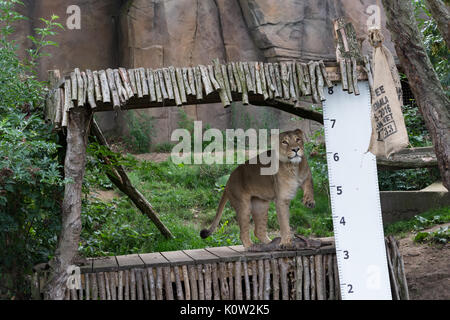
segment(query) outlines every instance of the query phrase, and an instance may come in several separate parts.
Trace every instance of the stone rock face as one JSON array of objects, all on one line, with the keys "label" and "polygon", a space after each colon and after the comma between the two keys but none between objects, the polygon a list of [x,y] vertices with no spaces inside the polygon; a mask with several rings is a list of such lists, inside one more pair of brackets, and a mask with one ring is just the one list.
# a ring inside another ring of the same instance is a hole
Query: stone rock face
[{"label": "stone rock face", "polygon": [[[71,5],[79,6],[81,14],[81,30],[62,30],[53,40],[59,43],[59,47],[46,50],[53,55],[41,59],[39,72],[41,79],[46,79],[47,70],[58,69],[65,75],[76,67],[96,70],[111,67],[141,67],[156,68],[172,65],[177,67],[211,63],[211,59],[218,58],[222,61],[272,61],[290,59],[308,60],[313,59],[335,60],[335,51],[332,30],[332,19],[344,15],[354,23],[359,37],[364,38],[368,16],[365,12],[368,5],[375,4],[377,0],[285,0],[281,1],[265,0],[127,0],[118,1],[104,0],[89,1],[85,0],[27,0],[22,12],[31,19],[18,25],[17,39],[26,47],[30,45],[26,40],[26,35],[39,25],[39,17],[49,18],[53,13],[61,17],[60,22],[65,25],[68,18],[67,8]],[[299,126],[309,133],[318,126],[307,121],[292,121],[292,115],[274,109],[252,106],[243,107],[241,103],[234,103],[232,108],[225,109],[220,105],[187,106],[183,108],[189,118],[202,121],[210,126],[222,129],[234,127],[262,126],[270,128],[279,127],[283,130]],[[172,131],[179,127],[180,113],[179,108],[163,108],[137,111],[153,116],[153,143],[169,141]],[[126,118],[123,112],[116,117],[111,113],[98,114],[103,130],[121,134],[127,134]],[[384,28],[387,46],[394,52],[388,31]],[[364,51],[369,50],[368,45],[364,43]],[[382,26],[385,19],[382,12]]]}]

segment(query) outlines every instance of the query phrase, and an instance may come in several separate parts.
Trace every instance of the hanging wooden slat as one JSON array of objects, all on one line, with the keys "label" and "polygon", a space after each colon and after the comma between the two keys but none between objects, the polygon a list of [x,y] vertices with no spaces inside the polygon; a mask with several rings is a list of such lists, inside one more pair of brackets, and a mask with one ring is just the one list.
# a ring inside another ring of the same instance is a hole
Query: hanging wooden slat
[{"label": "hanging wooden slat", "polygon": [[77,99],[76,99],[78,103],[77,104],[78,107],[84,106],[84,85],[80,70],[81,69],[77,68],[76,67],[75,72],[77,87]]},{"label": "hanging wooden slat", "polygon": [[159,69],[157,70],[159,81],[159,83],[162,95],[163,100],[165,100],[169,99],[169,95],[167,90],[166,88],[165,79],[165,75],[163,74],[163,70]]},{"label": "hanging wooden slat", "polygon": [[192,92],[191,87],[189,81],[188,68],[182,68],[182,72],[183,82],[186,94],[189,95],[196,95]]},{"label": "hanging wooden slat", "polygon": [[284,94],[282,82],[282,77],[280,71],[280,64],[278,63],[274,63],[274,69],[275,81],[278,93],[280,98],[284,97]]},{"label": "hanging wooden slat", "polygon": [[283,62],[280,63],[281,75],[281,79],[283,94],[283,98],[287,100],[290,100],[289,79],[288,68],[287,63]]},{"label": "hanging wooden slat", "polygon": [[131,83],[129,78],[127,70],[124,68],[119,68],[118,71],[124,87],[127,93],[128,99],[131,99],[133,96],[134,98],[134,93],[132,89]]},{"label": "hanging wooden slat", "polygon": [[233,77],[234,77],[237,90],[238,93],[242,93],[242,82],[241,77],[238,70],[239,63],[232,62],[231,64],[233,73]]},{"label": "hanging wooden slat", "polygon": [[345,59],[340,59],[339,62],[341,78],[342,89],[345,91],[348,91],[348,87],[347,72],[346,62]]},{"label": "hanging wooden slat", "polygon": [[249,93],[253,93],[255,92],[255,88],[254,88],[251,75],[251,71],[250,71],[248,62],[242,62],[242,65],[246,81],[246,86],[247,90]]},{"label": "hanging wooden slat", "polygon": [[352,70],[352,79],[353,87],[355,95],[360,95],[360,93],[358,85],[358,81],[357,66],[357,62],[355,58],[353,57],[351,58]]},{"label": "hanging wooden slat", "polygon": [[212,65],[208,65],[207,67],[208,71],[208,75],[210,80],[213,87],[216,91],[221,89],[222,88],[218,81],[216,79],[213,66]]},{"label": "hanging wooden slat", "polygon": [[[293,61],[289,63],[292,80],[295,94],[295,98],[298,99],[301,97],[301,91],[299,85],[296,67],[296,63],[297,62]],[[297,101],[296,99],[295,101]]]},{"label": "hanging wooden slat", "polygon": [[97,102],[102,102],[103,100],[102,92],[100,82],[98,71],[93,71],[93,75],[95,92],[95,97]]},{"label": "hanging wooden slat", "polygon": [[170,100],[174,100],[175,99],[170,72],[169,68],[163,68],[162,71],[164,77],[165,87],[167,91],[168,95],[168,97]]},{"label": "hanging wooden slat", "polygon": [[214,74],[218,83],[219,83],[220,88],[218,90],[219,95],[221,100],[224,107],[226,107],[230,105],[230,101],[227,94],[224,79],[224,77],[222,73],[222,69],[218,59],[214,59],[213,61],[214,65]]},{"label": "hanging wooden slat", "polygon": [[104,70],[101,70],[97,73],[99,73],[99,77],[101,89],[102,93],[103,103],[110,103],[111,101],[111,95],[109,87],[109,85],[106,73]]},{"label": "hanging wooden slat", "polygon": [[160,84],[159,74],[156,69],[153,74],[155,82],[155,89],[157,100],[159,103],[163,102],[163,98],[161,89]]},{"label": "hanging wooden slat", "polygon": [[188,78],[189,84],[191,91],[192,95],[197,96],[196,78],[195,73],[196,75],[196,72],[194,68],[188,68],[187,70],[188,74]]},{"label": "hanging wooden slat", "polygon": [[181,106],[182,104],[182,102],[179,87],[178,89],[178,84],[176,76],[176,72],[174,67],[169,67],[169,69],[172,85],[173,90],[174,94],[175,102],[177,106]]},{"label": "hanging wooden slat", "polygon": [[261,76],[259,67],[259,63],[257,62],[253,63],[252,64],[252,70],[254,67],[255,71],[256,91],[257,94],[263,94]]},{"label": "hanging wooden slat", "polygon": [[287,64],[288,69],[289,85],[289,91],[291,99],[295,102],[298,101],[297,96],[295,81],[296,77],[294,73],[293,63],[289,62]]},{"label": "hanging wooden slat", "polygon": [[347,75],[348,89],[348,93],[350,94],[354,93],[354,88],[352,70],[352,66],[351,59],[345,59]]},{"label": "hanging wooden slat", "polygon": [[128,100],[129,99],[128,94],[122,83],[118,68],[113,70],[115,82],[119,97],[120,100],[122,105],[126,104],[126,103]]},{"label": "hanging wooden slat", "polygon": [[137,94],[138,98],[143,98],[143,89],[142,84],[141,74],[138,68],[133,70],[135,81],[136,79],[136,84]]},{"label": "hanging wooden slat", "polygon": [[135,74],[134,69],[129,69],[127,70],[129,81],[130,79],[130,84],[133,92],[133,96],[136,96],[138,94],[137,87],[136,78]]},{"label": "hanging wooden slat", "polygon": [[157,97],[155,85],[155,78],[154,73],[152,69],[147,69],[147,78],[149,90],[150,101],[153,102],[157,101]]},{"label": "hanging wooden slat", "polygon": [[308,63],[309,76],[310,80],[311,88],[313,100],[314,103],[319,103],[320,101],[318,94],[316,78],[315,73],[316,67],[315,63],[311,61],[312,62]]},{"label": "hanging wooden slat", "polygon": [[196,96],[198,100],[202,100],[203,98],[203,90],[202,75],[202,71],[198,65],[195,69],[195,76],[196,92],[197,96]]},{"label": "hanging wooden slat", "polygon": [[254,93],[257,93],[256,77],[256,73],[255,62],[248,62],[249,69],[250,73],[250,76],[253,88],[254,88]]},{"label": "hanging wooden slat", "polygon": [[108,81],[109,88],[112,96],[114,110],[119,110],[121,105],[119,97],[115,83],[114,73],[112,69],[107,69],[106,72],[107,77]]},{"label": "hanging wooden slat", "polygon": [[237,92],[237,87],[234,75],[233,67],[231,63],[229,63],[226,65],[228,78],[230,86],[230,90],[233,92]]},{"label": "hanging wooden slat", "polygon": [[202,80],[205,89],[205,93],[207,97],[210,93],[214,92],[207,67],[203,66],[205,65],[201,65],[197,68],[199,68],[201,74]]},{"label": "hanging wooden slat", "polygon": [[232,102],[233,100],[232,93],[230,81],[230,76],[232,79],[232,74],[229,75],[227,70],[227,66],[225,65],[221,65],[222,73],[225,89],[229,102]]},{"label": "hanging wooden slat", "polygon": [[236,66],[238,73],[240,81],[242,92],[242,102],[244,105],[248,105],[249,103],[249,99],[247,85],[247,81],[244,69],[244,66],[242,62],[239,62]]},{"label": "hanging wooden slat", "polygon": [[71,100],[74,102],[78,100],[78,80],[75,72],[71,72],[70,76],[71,80]]},{"label": "hanging wooden slat", "polygon": [[316,61],[315,63],[315,69],[317,81],[317,88],[318,96],[320,101],[325,101],[324,88],[324,81],[322,73],[320,66]]},{"label": "hanging wooden slat", "polygon": [[181,103],[183,104],[187,103],[187,97],[184,83],[182,70],[181,68],[177,68],[175,69],[177,88],[178,86],[179,94],[181,99]]},{"label": "hanging wooden slat", "polygon": [[331,80],[329,79],[325,64],[324,64],[323,60],[321,60],[318,62],[322,73],[322,75],[324,79],[325,83],[328,89],[329,88],[333,88],[333,84]]},{"label": "hanging wooden slat", "polygon": [[[61,126],[63,127],[67,127],[68,121],[68,116],[69,112],[73,107],[74,109],[74,104],[72,100],[71,99],[71,83],[70,78],[66,78],[66,80],[64,88],[64,106],[61,117]],[[55,125],[57,124],[55,120]]]},{"label": "hanging wooden slat", "polygon": [[265,63],[261,62],[257,64],[257,71],[259,72],[261,84],[261,88],[264,99],[265,100],[269,99],[269,94],[266,76],[265,73],[264,64]]}]

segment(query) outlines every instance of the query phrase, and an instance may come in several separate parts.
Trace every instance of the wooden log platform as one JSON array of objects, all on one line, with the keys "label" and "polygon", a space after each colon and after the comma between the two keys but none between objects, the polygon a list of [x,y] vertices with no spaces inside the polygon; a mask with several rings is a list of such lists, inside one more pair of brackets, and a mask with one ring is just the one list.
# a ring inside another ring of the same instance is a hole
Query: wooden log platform
[{"label": "wooden log platform", "polygon": [[[155,70],[142,68],[131,69],[127,71],[123,68],[93,71],[89,70],[83,71],[77,68],[68,75],[60,77],[57,70],[49,71],[49,77],[54,79],[46,107],[46,119],[55,124],[56,130],[67,126],[60,121],[75,107],[88,108],[95,112],[127,110],[149,108],[174,107],[184,105],[195,105],[221,103],[227,108],[233,102],[241,101],[245,104],[271,107],[309,119],[323,123],[322,113],[312,110],[311,104],[321,104],[318,99],[311,96],[312,93],[304,88],[320,88],[321,93],[325,84],[332,90],[332,83],[341,82],[341,74],[336,64],[311,61],[316,77],[310,78],[301,67],[297,69],[294,65],[301,65],[297,62],[281,62],[277,63],[253,62],[220,63],[215,58],[214,65],[182,68],[167,67]],[[359,80],[367,80],[367,74],[362,66],[356,66],[355,75]],[[64,91],[68,93],[65,101],[59,98],[59,93]],[[185,70],[184,75],[181,69]]]},{"label": "wooden log platform", "polygon": [[[215,247],[211,248],[103,257],[87,259],[88,263],[80,267],[81,279],[81,288],[77,289],[67,290],[66,300],[240,300],[336,300],[341,298],[337,269],[336,248],[333,244],[316,249],[303,249],[291,251],[248,252],[241,246]],[[396,292],[395,297],[401,298],[408,292],[403,274],[396,274],[402,261],[395,240],[391,239],[386,241],[388,253],[397,260],[389,262],[396,267],[390,270]],[[34,299],[42,299],[44,286],[48,277],[48,271],[45,264],[34,267],[32,290]]]}]

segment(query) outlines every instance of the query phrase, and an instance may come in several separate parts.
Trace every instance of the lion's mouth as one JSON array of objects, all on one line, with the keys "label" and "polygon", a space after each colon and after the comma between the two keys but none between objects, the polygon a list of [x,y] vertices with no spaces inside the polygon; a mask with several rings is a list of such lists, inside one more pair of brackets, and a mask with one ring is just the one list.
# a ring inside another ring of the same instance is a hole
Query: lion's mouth
[{"label": "lion's mouth", "polygon": [[294,162],[298,163],[302,161],[302,157],[300,155],[296,154],[295,156],[287,158],[292,162]]}]

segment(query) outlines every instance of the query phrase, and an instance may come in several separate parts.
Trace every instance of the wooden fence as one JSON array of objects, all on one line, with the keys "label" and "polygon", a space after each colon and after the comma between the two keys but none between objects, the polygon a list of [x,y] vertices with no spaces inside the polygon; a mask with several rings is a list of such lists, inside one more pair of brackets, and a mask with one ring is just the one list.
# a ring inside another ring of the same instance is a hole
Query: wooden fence
[{"label": "wooden fence", "polygon": [[[335,247],[331,245],[317,250],[306,249],[294,251],[246,252],[242,246],[223,247],[167,252],[140,254],[90,259],[89,264],[81,267],[81,289],[66,290],[66,300],[248,300],[334,300],[341,299]],[[408,294],[402,260],[394,240],[387,240],[389,267],[394,299],[408,299]],[[44,286],[50,273],[46,270],[38,267],[33,277],[33,299],[42,299]]]}]

